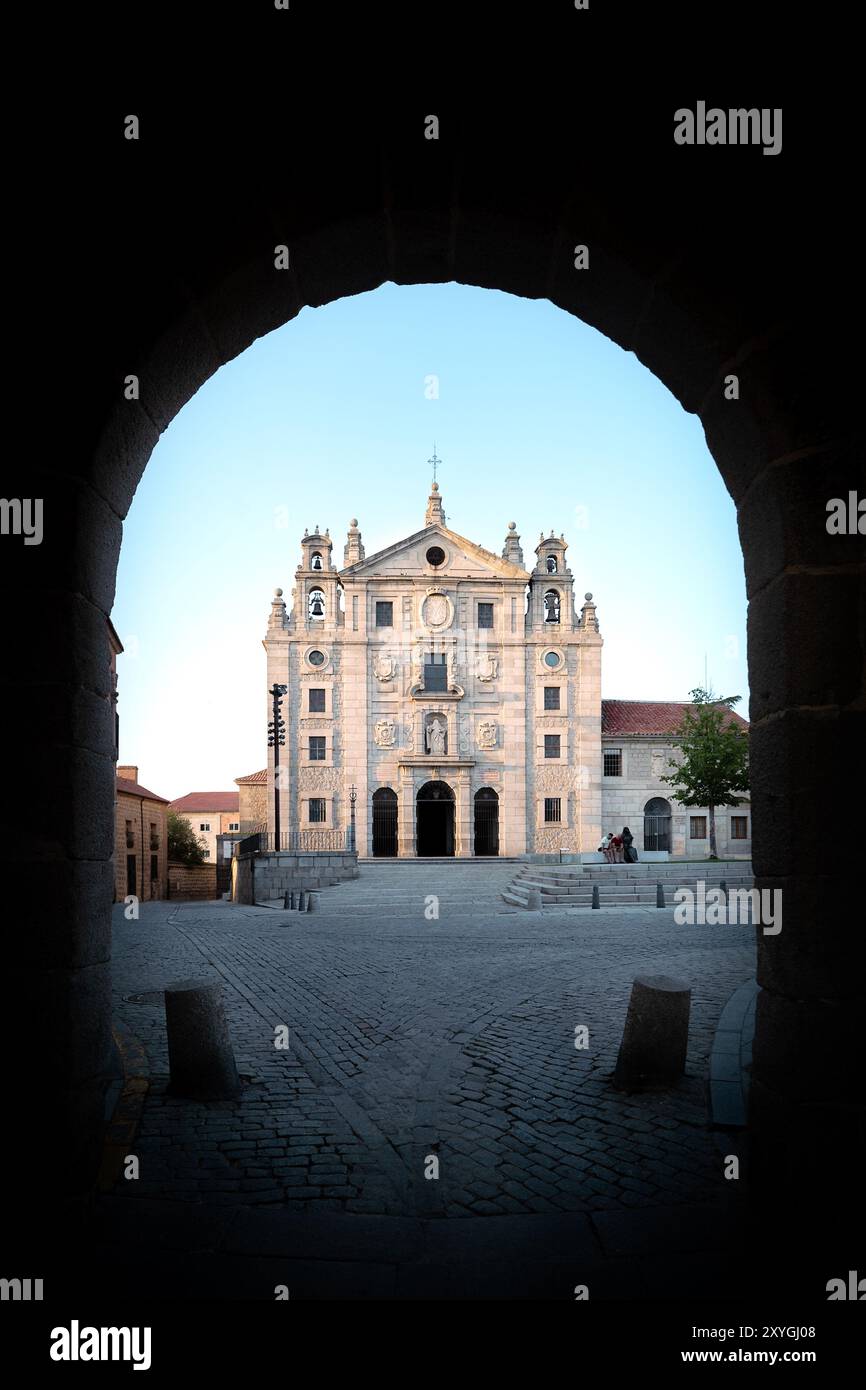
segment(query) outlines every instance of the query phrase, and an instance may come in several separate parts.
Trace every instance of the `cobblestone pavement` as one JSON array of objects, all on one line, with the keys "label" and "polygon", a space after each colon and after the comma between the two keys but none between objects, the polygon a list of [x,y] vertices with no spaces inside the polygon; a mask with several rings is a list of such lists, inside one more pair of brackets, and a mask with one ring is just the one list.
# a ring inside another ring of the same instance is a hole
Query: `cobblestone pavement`
[{"label": "cobblestone pavement", "polygon": [[[437,922],[416,911],[392,912],[385,921],[351,916],[324,897],[319,914],[301,915],[219,904],[143,904],[137,923],[116,912],[114,947],[115,1011],[120,1028],[144,1044],[151,1080],[132,1152],[140,1155],[141,1178],[115,1184],[117,1196],[281,1208],[288,1212],[342,1212],[423,1217],[617,1211],[711,1201],[724,1196],[723,1159],[708,1125],[705,1078],[713,1030],[730,993],[754,973],[753,932],[743,927],[676,926],[671,908],[529,913],[496,909],[469,917],[449,908]],[[168,1064],[162,1001],[131,1002],[128,996],[160,990],[173,979],[202,975],[221,978],[239,1070],[249,1078],[238,1102],[204,1105],[167,1096]],[[686,1077],[674,1091],[625,1096],[610,1086],[633,976],[644,969],[682,976],[693,989]],[[288,1052],[274,1047],[275,1027],[286,1024],[291,1032]],[[576,1025],[589,1028],[589,1049],[574,1048]],[[439,1157],[439,1180],[424,1178],[428,1155]]]}]

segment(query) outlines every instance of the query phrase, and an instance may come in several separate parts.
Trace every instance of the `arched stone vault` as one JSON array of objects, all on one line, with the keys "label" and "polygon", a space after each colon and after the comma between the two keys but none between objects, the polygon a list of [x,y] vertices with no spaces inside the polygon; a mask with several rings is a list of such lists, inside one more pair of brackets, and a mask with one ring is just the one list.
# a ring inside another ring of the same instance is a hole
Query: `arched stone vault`
[{"label": "arched stone vault", "polygon": [[[786,161],[730,150],[713,165],[671,144],[631,149],[616,121],[575,129],[529,119],[495,140],[486,114],[443,123],[439,142],[425,142],[417,111],[393,114],[359,142],[325,111],[297,117],[289,142],[280,127],[264,138],[251,112],[210,118],[205,141],[156,112],[133,147],[101,135],[69,226],[64,273],[73,301],[59,323],[59,368],[69,389],[61,452],[32,459],[17,492],[45,498],[45,541],[40,548],[6,549],[18,572],[9,630],[17,744],[26,755],[5,852],[30,890],[16,940],[15,996],[25,1019],[52,1018],[47,1036],[27,1033],[28,1074],[50,1077],[51,1133],[66,1155],[61,1183],[75,1192],[87,1188],[97,1159],[110,1037],[109,987],[113,765],[105,617],[111,611],[123,519],[158,435],[205,380],[248,345],[300,311],[382,284],[456,281],[549,300],[634,352],[703,423],[710,449],[736,505],[748,587],[755,869],[762,884],[785,888],[783,932],[759,940],[760,999],[755,1047],[752,1126],[757,1169],[782,1181],[797,1152],[827,1187],[850,1168],[857,1123],[847,1058],[855,1053],[863,984],[853,912],[854,862],[827,848],[831,825],[855,824],[849,772],[864,735],[862,540],[826,533],[826,501],[863,485],[863,464],[847,419],[853,367],[837,330],[852,234],[839,207],[831,231],[823,208],[801,195],[820,163],[818,148]],[[128,373],[140,377],[140,401],[122,399]],[[290,270],[274,270],[276,244],[290,247]],[[723,398],[724,377],[739,375],[739,401]],[[573,268],[576,244],[589,246],[590,270]],[[673,497],[669,544],[680,522]],[[198,600],[179,590],[179,608]],[[237,485],[255,486],[246,468]]]}]

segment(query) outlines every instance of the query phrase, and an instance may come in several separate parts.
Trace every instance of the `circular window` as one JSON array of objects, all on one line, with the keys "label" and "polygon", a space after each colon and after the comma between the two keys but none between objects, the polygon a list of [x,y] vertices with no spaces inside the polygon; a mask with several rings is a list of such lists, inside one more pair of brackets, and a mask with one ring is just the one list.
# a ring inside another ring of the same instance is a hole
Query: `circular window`
[{"label": "circular window", "polygon": [[543,660],[545,664],[550,668],[554,668],[560,665],[560,657],[555,651],[549,651],[545,653]]},{"label": "circular window", "polygon": [[324,665],[326,661],[326,658],[324,653],[318,650],[313,650],[308,655],[307,659],[310,665],[318,667]]},{"label": "circular window", "polygon": [[433,567],[441,566],[444,562],[446,557],[442,548],[438,546],[431,546],[426,553],[426,561]]}]

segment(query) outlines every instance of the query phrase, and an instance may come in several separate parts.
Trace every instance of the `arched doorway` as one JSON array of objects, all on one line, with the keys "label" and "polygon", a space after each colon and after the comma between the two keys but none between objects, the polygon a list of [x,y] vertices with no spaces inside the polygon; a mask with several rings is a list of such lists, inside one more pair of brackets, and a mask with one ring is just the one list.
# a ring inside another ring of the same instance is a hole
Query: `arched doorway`
[{"label": "arched doorway", "polygon": [[416,841],[418,857],[454,856],[454,815],[455,811],[454,794],[449,785],[441,781],[431,781],[424,784],[418,792],[416,800]]},{"label": "arched doorway", "polygon": [[644,851],[671,851],[671,805],[665,798],[652,798],[646,804],[644,811]]},{"label": "arched doorway", "polygon": [[397,794],[390,788],[380,788],[372,796],[372,853],[374,857],[397,857],[397,823],[398,801]]},{"label": "arched doorway", "polygon": [[499,856],[499,800],[497,792],[491,788],[482,788],[474,795],[474,856]]}]

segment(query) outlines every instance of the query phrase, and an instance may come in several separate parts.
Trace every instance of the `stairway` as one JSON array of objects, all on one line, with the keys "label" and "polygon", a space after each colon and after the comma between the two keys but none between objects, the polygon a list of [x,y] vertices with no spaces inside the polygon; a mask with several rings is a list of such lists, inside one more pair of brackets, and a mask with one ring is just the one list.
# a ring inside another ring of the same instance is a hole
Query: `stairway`
[{"label": "stairway", "polygon": [[752,888],[754,880],[752,866],[748,860],[721,863],[692,863],[652,862],[629,865],[590,864],[581,870],[569,866],[524,864],[503,893],[503,901],[511,906],[527,908],[531,889],[539,889],[543,906],[592,908],[592,888],[598,885],[601,907],[656,907],[657,883],[663,883],[667,905],[674,906],[673,892],[679,887],[695,888],[698,881],[703,881],[708,887],[718,887],[723,879],[729,888]]},{"label": "stairway", "polygon": [[522,860],[495,858],[464,859],[431,857],[420,859],[360,859],[358,878],[338,884],[321,893],[318,907],[322,914],[330,912],[347,918],[412,916],[423,913],[426,899],[434,895],[439,899],[439,915],[471,915],[475,912],[493,914],[507,911],[502,899]]}]

